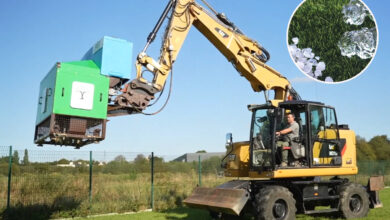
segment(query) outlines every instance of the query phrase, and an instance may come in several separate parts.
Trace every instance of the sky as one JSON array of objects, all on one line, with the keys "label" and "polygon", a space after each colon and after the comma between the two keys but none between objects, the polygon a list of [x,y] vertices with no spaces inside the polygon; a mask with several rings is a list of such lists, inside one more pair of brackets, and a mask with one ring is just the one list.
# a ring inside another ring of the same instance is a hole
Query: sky
[{"label": "sky", "polygon": [[[0,120],[0,146],[13,146],[17,149],[22,149],[75,152],[79,151],[70,147],[46,146],[39,148],[33,144],[33,140],[38,101],[39,83],[55,63],[80,60],[90,47],[104,36],[113,36],[133,42],[133,58],[143,49],[148,35],[154,26],[166,4],[165,0],[141,0],[91,1],[15,0],[13,1],[0,1],[0,101]],[[174,66],[173,84],[171,97],[167,106],[161,113],[154,116],[135,115],[110,118],[107,128],[106,139],[100,143],[86,146],[80,150],[115,152],[153,152],[157,155],[173,156],[200,150],[211,152],[224,152],[225,134],[232,131],[234,141],[246,141],[249,137],[251,114],[247,109],[248,104],[264,104],[264,94],[253,92],[247,80],[239,75],[229,62],[196,29],[192,28],[181,50]],[[271,59],[268,64],[287,77],[303,99],[323,102],[336,108],[339,124],[346,124],[358,134],[368,140],[376,135],[390,135],[390,101],[390,71],[387,51],[390,51],[390,26],[390,1],[364,0],[374,14],[379,31],[379,45],[375,58],[363,74],[348,82],[332,85],[310,80],[298,70],[288,54],[286,39],[287,28],[290,17],[301,1],[297,0],[240,0],[208,0],[217,11],[223,12],[248,36],[258,41],[271,53]],[[161,39],[161,33],[147,52],[157,60]],[[158,108],[145,110],[152,113]]]}]

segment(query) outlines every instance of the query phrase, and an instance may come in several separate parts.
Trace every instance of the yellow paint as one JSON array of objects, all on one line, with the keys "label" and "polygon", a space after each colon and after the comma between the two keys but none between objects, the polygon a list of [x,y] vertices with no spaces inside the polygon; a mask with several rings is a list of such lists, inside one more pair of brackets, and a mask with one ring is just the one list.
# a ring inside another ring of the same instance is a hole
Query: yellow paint
[{"label": "yellow paint", "polygon": [[[358,173],[358,169],[356,165],[356,150],[355,135],[352,130],[339,130],[340,139],[346,139],[346,148],[342,159],[342,163],[341,167],[317,167],[301,169],[281,169],[274,171],[262,172],[260,173],[256,171],[249,171],[249,142],[242,142],[234,143],[234,148],[232,154],[236,155],[234,161],[228,161],[225,173],[226,177],[238,177],[261,178],[287,178],[300,177],[323,176],[348,175],[354,175]],[[335,134],[334,130],[327,130],[326,135],[330,139],[335,139]],[[314,155],[319,156],[319,149],[316,149]],[[325,133],[322,131],[321,137],[324,137]],[[324,161],[328,159],[329,158],[325,158]]]},{"label": "yellow paint", "polygon": [[357,166],[354,168],[315,168],[293,169],[287,169],[272,171],[262,172],[260,173],[256,171],[250,171],[249,173],[249,177],[252,178],[283,178],[304,177],[325,176],[346,175],[353,175],[357,174],[358,170]]},{"label": "yellow paint", "polygon": [[225,25],[213,16],[193,0],[179,0],[174,9],[175,13],[170,20],[162,46],[158,63],[145,54],[140,54],[136,63],[137,79],[142,78],[142,66],[154,66],[153,72],[154,76],[152,83],[160,92],[164,87],[165,83],[175,61],[191,27],[194,26],[225,56],[228,61],[234,64],[238,72],[249,81],[254,91],[259,92],[267,90],[275,90],[275,95],[273,105],[276,106],[281,101],[286,100],[287,93],[290,83],[287,79],[278,72],[265,64],[257,58],[254,54],[262,55],[261,46],[255,41],[244,35],[236,33],[229,27]]},{"label": "yellow paint", "polygon": [[249,142],[237,142],[233,144],[233,150],[231,154],[231,155],[235,155],[235,159],[233,160],[229,160],[229,156],[226,160],[227,160],[227,168],[225,171],[225,175],[229,177],[246,177],[248,176],[249,168]]}]

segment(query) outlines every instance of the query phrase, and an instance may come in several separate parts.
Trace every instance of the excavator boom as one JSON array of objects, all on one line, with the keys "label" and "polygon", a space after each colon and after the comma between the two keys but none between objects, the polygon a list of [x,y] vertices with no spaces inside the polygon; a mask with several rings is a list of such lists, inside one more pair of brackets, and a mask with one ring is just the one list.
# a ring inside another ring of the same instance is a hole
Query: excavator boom
[{"label": "excavator boom", "polygon": [[[294,99],[299,99],[298,94],[293,90],[289,81],[278,72],[266,64],[270,57],[269,53],[256,41],[246,36],[222,13],[218,13],[210,7],[214,13],[210,12],[193,0],[170,0],[155,27],[148,37],[144,50],[137,57],[136,68],[137,74],[135,79],[125,86],[124,93],[118,96],[116,100],[117,104],[121,106],[125,106],[135,108],[136,112],[140,112],[147,108],[151,100],[155,99],[155,94],[161,92],[172,69],[174,63],[192,25],[203,34],[233,65],[240,75],[246,78],[255,92],[261,92],[269,90],[273,90],[275,93],[274,99],[269,101],[275,106],[281,101],[286,101],[290,95]],[[168,24],[165,31],[158,62],[146,54],[147,49],[154,39],[163,22],[169,16]],[[144,70],[153,73],[153,80],[150,82],[143,77]]]}]

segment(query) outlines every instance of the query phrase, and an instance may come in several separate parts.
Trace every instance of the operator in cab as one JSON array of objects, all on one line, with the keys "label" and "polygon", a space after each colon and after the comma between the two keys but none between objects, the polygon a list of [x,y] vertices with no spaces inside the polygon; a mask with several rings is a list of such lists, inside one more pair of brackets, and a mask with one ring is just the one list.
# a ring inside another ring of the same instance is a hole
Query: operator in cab
[{"label": "operator in cab", "polygon": [[276,132],[276,136],[278,139],[276,146],[281,148],[282,154],[282,159],[281,166],[284,167],[288,166],[289,161],[288,160],[288,156],[289,152],[287,151],[291,150],[291,147],[293,139],[299,137],[299,126],[297,122],[295,121],[295,117],[293,113],[289,113],[288,112],[287,117],[288,126],[284,129]]}]

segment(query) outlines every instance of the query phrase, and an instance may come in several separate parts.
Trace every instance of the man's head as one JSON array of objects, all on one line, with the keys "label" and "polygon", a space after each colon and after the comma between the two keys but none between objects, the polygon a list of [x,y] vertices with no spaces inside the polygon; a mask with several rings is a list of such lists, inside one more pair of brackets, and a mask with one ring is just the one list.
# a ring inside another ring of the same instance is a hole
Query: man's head
[{"label": "man's head", "polygon": [[287,116],[287,120],[289,124],[290,124],[295,121],[295,117],[294,114],[290,113],[288,113]]}]

